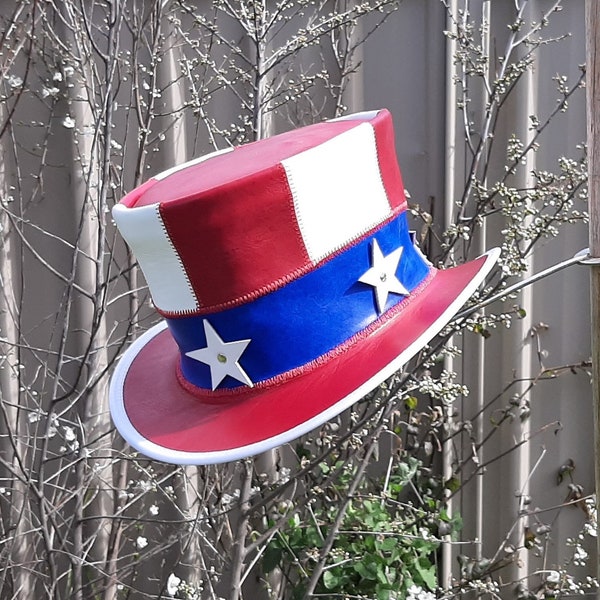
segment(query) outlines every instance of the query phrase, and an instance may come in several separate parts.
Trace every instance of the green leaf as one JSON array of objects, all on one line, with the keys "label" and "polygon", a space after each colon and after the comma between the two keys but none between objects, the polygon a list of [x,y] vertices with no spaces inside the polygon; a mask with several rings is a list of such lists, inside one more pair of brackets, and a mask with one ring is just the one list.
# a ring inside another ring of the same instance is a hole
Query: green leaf
[{"label": "green leaf", "polygon": [[373,581],[377,580],[377,567],[375,564],[371,563],[358,562],[353,565],[354,569],[362,578],[366,580]]},{"label": "green leaf", "polygon": [[310,458],[312,455],[311,451],[302,444],[297,444],[295,448],[296,452],[297,455],[299,459],[306,458]]},{"label": "green leaf", "polygon": [[383,565],[378,565],[376,573],[377,581],[382,584],[388,584],[390,583],[385,572]]},{"label": "green leaf", "polygon": [[268,545],[263,555],[262,564],[265,573],[268,574],[273,570],[280,564],[283,552],[282,549],[277,547],[273,545]]},{"label": "green leaf", "polygon": [[364,579],[368,579],[368,574],[367,570],[365,566],[362,562],[357,562],[353,564],[353,566],[354,570]]},{"label": "green leaf", "polygon": [[321,548],[323,539],[322,535],[316,527],[312,527],[307,530],[306,535],[306,542],[304,542],[310,546]]},{"label": "green leaf", "polygon": [[339,578],[334,574],[332,570],[324,571],[323,578],[323,583],[326,589],[331,590],[337,587],[339,583]]},{"label": "green leaf", "polygon": [[388,589],[382,588],[378,588],[377,591],[377,600],[389,600],[390,596],[390,590]]},{"label": "green leaf", "polygon": [[430,563],[430,561],[424,558],[421,558],[414,563],[414,565],[416,570],[423,582],[430,590],[434,590],[437,585],[437,579],[435,566]]},{"label": "green leaf", "polygon": [[405,408],[410,411],[414,410],[417,408],[418,404],[418,399],[414,396],[410,396],[405,399]]},{"label": "green leaf", "polygon": [[406,485],[415,475],[420,463],[418,460],[411,456],[408,460],[398,463],[396,468],[395,479],[395,483],[402,486]]},{"label": "green leaf", "polygon": [[461,515],[457,513],[452,516],[452,517],[450,521],[453,527],[453,533],[455,536],[457,532],[461,531],[463,526],[463,521]]},{"label": "green leaf", "polygon": [[375,545],[377,549],[382,552],[389,552],[393,551],[398,543],[397,539],[393,537],[387,537]]},{"label": "green leaf", "polygon": [[444,485],[445,489],[450,490],[448,491],[454,492],[458,491],[459,488],[460,490],[460,483],[459,479],[455,477],[451,477],[450,479],[446,480],[446,481]]},{"label": "green leaf", "polygon": [[490,337],[491,336],[491,332],[480,324],[476,324],[474,327],[474,331],[479,334],[486,339]]},{"label": "green leaf", "polygon": [[293,588],[292,594],[293,600],[301,600],[305,595],[306,587],[303,583],[298,582]]},{"label": "green leaf", "polygon": [[298,527],[300,524],[300,518],[298,514],[299,513],[294,513],[292,517],[288,519],[288,523],[289,527],[294,528]]}]

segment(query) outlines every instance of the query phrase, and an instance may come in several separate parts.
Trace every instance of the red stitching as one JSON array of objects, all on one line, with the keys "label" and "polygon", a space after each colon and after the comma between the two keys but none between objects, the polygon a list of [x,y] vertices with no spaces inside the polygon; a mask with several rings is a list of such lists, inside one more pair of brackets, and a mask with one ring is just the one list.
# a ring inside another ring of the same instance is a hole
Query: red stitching
[{"label": "red stitching", "polygon": [[275,280],[271,283],[246,294],[223,303],[200,307],[194,310],[170,311],[164,311],[157,307],[157,312],[165,318],[173,318],[203,315],[231,308],[255,300],[260,297],[276,290],[314,269],[318,268],[342,253],[347,249],[359,243],[368,237],[374,234],[406,210],[406,202],[394,209],[391,215],[372,228],[350,241],[342,247],[332,253],[318,262],[314,264],[310,262]]},{"label": "red stitching", "polygon": [[267,389],[281,385],[293,378],[310,372],[347,352],[356,344],[382,327],[389,321],[399,315],[423,293],[435,276],[437,270],[431,267],[428,275],[405,299],[391,308],[364,329],[354,334],[344,342],[323,355],[305,364],[260,382],[255,382],[252,388],[247,387],[225,388],[213,391],[196,386],[185,379],[179,361],[177,365],[177,378],[181,386],[193,396],[205,402],[218,404],[228,400],[242,400],[244,396],[252,391]]}]

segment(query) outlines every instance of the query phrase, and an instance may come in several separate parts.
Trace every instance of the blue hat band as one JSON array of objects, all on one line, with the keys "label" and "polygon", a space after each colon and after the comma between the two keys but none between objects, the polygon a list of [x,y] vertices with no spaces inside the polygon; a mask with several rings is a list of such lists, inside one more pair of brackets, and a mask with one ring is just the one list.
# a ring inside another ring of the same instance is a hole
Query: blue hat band
[{"label": "blue hat band", "polygon": [[[403,212],[378,230],[313,270],[273,292],[245,304],[211,314],[167,319],[168,326],[181,352],[181,373],[187,382],[201,389],[231,389],[249,384],[227,375],[216,385],[209,365],[187,354],[207,347],[206,321],[225,343],[241,340],[250,340],[239,358],[239,366],[253,384],[276,377],[318,359],[339,346],[378,320],[384,312],[408,299],[410,295],[430,274],[431,267],[413,244],[408,228],[406,213]],[[375,239],[384,257],[402,247],[395,276],[409,294],[389,292],[382,310],[378,308],[374,287],[358,280],[372,267],[372,247]],[[226,358],[220,355],[217,360]]]}]

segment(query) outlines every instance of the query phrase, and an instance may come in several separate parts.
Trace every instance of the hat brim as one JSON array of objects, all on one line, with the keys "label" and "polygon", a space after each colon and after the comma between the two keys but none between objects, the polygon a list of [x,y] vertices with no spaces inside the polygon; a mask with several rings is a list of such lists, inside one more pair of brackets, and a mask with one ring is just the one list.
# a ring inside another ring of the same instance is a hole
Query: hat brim
[{"label": "hat brim", "polygon": [[213,464],[231,461],[261,453],[297,438],[329,420],[353,404],[401,368],[441,330],[473,293],[497,261],[499,250],[495,249],[474,260],[459,266],[437,272],[420,296],[370,335],[362,339],[349,350],[310,370],[277,385],[247,389],[242,396],[233,395],[220,402],[205,402],[183,388],[177,377],[179,350],[164,321],[153,327],[131,345],[118,363],[110,386],[110,408],[115,425],[127,442],[150,458],[177,464]]}]

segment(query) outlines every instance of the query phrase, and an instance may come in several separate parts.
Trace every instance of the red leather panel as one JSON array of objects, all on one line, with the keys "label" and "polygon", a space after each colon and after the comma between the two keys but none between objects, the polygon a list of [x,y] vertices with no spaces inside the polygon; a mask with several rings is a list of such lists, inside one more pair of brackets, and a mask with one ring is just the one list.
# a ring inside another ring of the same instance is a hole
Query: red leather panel
[{"label": "red leather panel", "polygon": [[[167,329],[150,341],[139,353],[130,368],[124,384],[124,402],[129,419],[142,436],[166,448],[189,452],[209,452],[235,448],[262,441],[287,431],[309,420],[347,396],[380,371],[430,328],[473,278],[482,266],[486,258],[481,258],[456,268],[438,272],[416,302],[410,304],[407,309],[385,323],[380,329],[345,352],[291,380],[267,388],[255,387],[242,394],[216,396],[210,403],[202,401],[185,391],[178,383],[176,369],[179,358],[178,349]],[[300,339],[289,343],[302,343]]]},{"label": "red leather panel", "polygon": [[197,195],[196,199],[160,204],[161,216],[171,239],[177,240],[176,247],[201,308],[213,308],[233,304],[260,289],[264,293],[283,284],[282,276],[308,267],[310,263],[296,220],[292,197],[282,165],[275,165],[267,169],[230,182],[210,191]]}]

